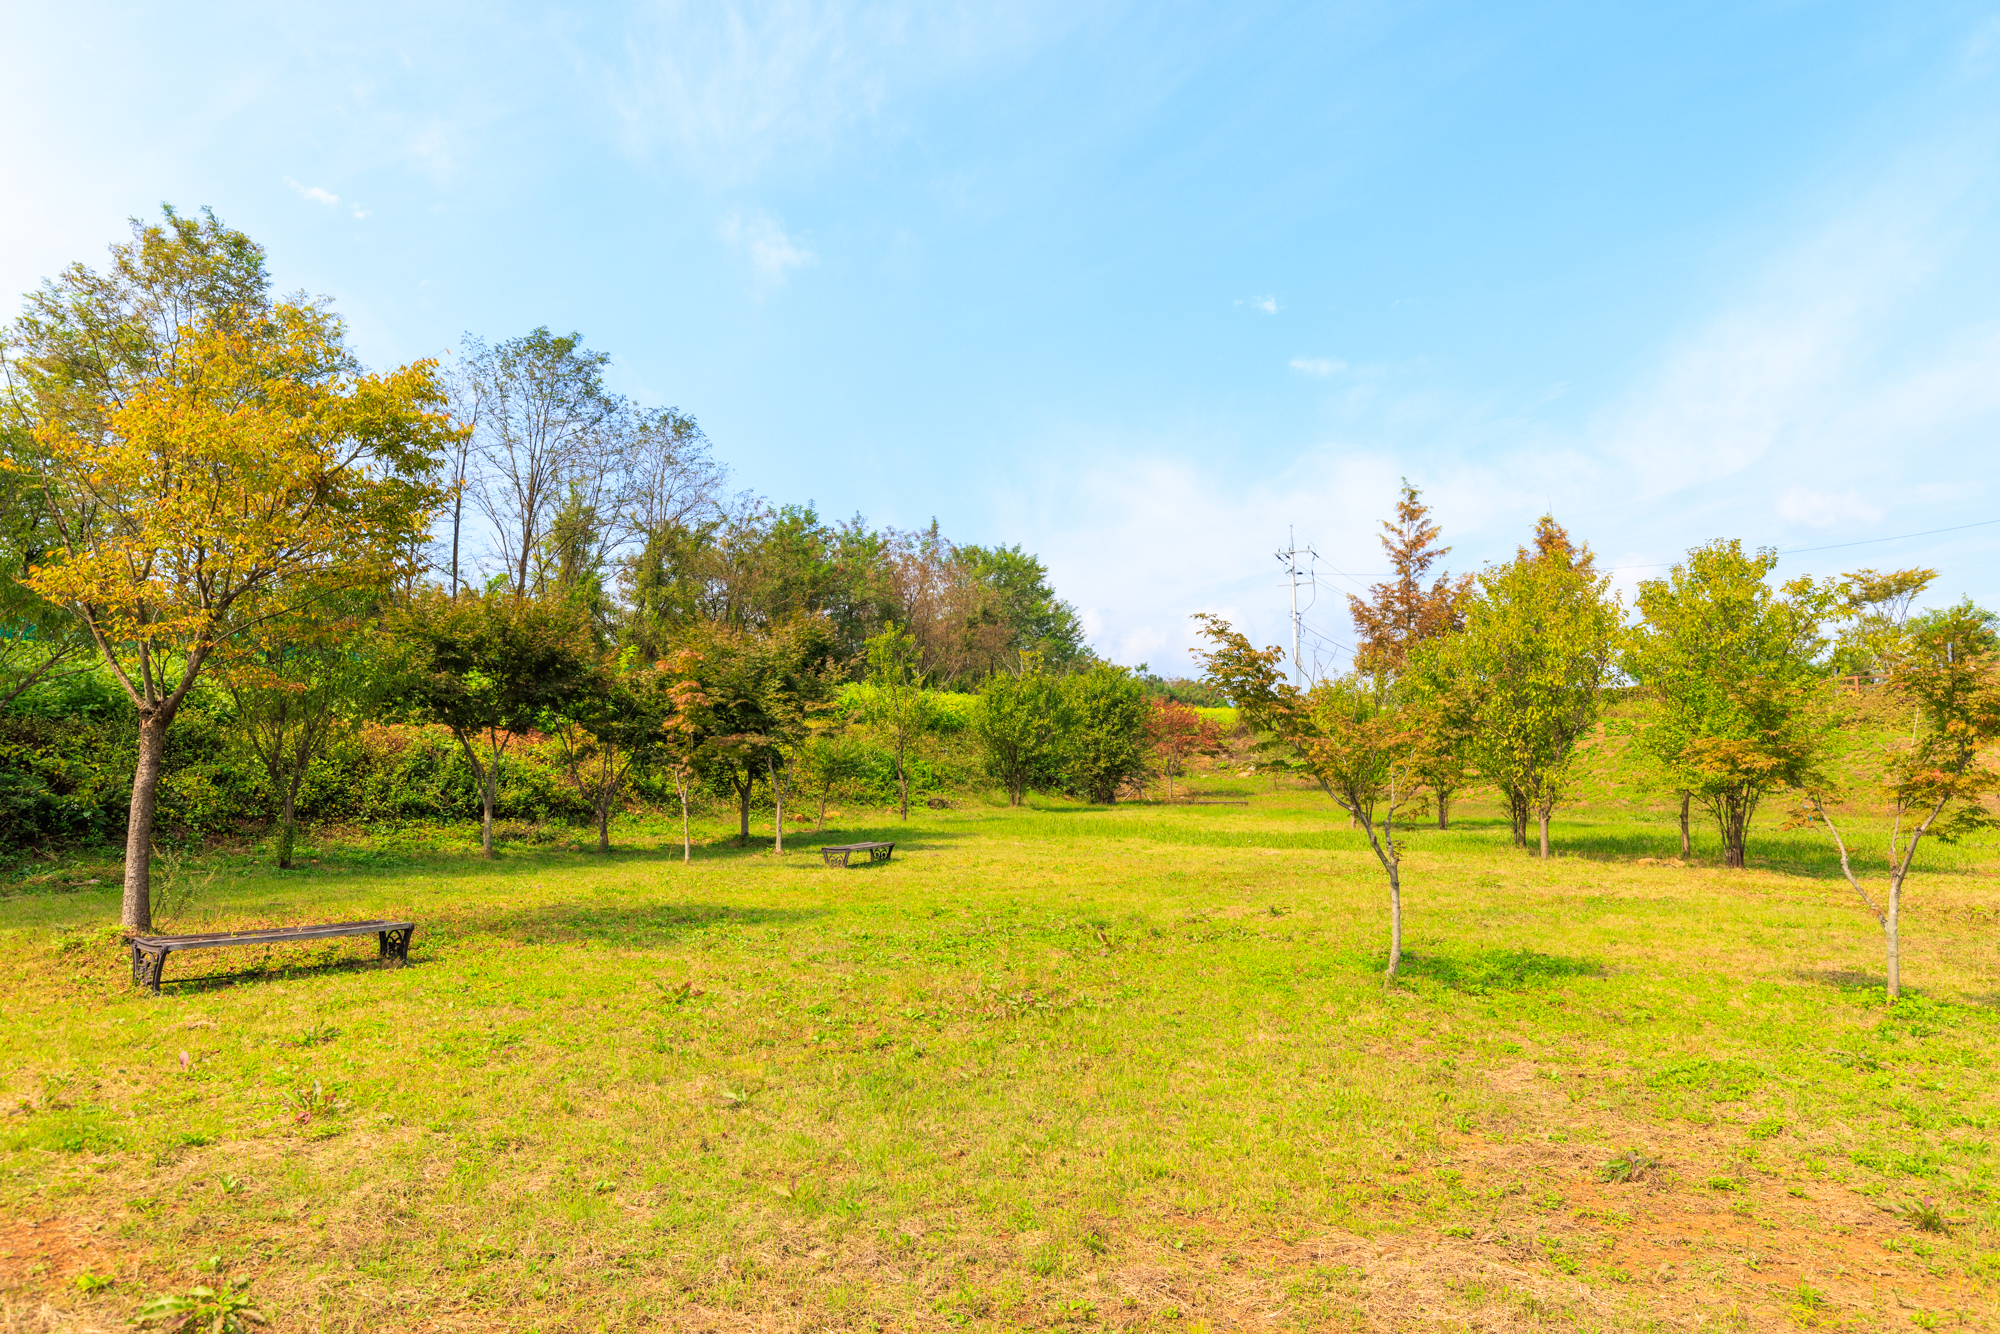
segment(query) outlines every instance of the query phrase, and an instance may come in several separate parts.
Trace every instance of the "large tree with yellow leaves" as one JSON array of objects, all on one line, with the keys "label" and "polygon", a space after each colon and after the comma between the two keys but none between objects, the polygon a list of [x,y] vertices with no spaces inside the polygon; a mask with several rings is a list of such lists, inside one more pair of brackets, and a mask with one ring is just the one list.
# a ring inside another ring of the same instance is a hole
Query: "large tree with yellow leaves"
[{"label": "large tree with yellow leaves", "polygon": [[200,225],[169,213],[166,227],[140,227],[106,276],[77,265],[37,294],[7,340],[12,390],[33,423],[32,446],[15,464],[31,471],[46,500],[55,541],[24,582],[77,617],[138,711],[139,738],[128,829],[122,921],[131,929],[150,928],[149,864],[155,804],[168,728],[207,664],[229,643],[338,588],[383,586],[403,574],[443,496],[434,481],[444,449],[455,437],[432,362],[420,361],[386,374],[365,373],[345,347],[342,325],[320,303],[265,301],[261,251],[211,218]]}]

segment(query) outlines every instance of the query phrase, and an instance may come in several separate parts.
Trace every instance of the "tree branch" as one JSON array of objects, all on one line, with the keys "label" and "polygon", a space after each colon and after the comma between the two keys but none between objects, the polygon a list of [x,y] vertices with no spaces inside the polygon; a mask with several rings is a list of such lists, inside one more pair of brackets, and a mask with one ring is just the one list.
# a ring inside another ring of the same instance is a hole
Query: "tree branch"
[{"label": "tree branch", "polygon": [[1807,799],[1816,815],[1825,825],[1836,843],[1844,876],[1880,924],[1886,925],[1886,916],[1884,910],[1878,906],[1862,886],[1851,871],[1849,852],[1843,838],[1826,813],[1819,797],[1810,794]]}]

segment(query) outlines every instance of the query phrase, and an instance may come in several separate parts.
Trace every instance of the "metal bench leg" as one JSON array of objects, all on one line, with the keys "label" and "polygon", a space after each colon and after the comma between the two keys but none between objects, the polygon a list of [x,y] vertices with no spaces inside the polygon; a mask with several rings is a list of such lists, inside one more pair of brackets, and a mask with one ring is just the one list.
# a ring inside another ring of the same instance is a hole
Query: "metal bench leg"
[{"label": "metal bench leg", "polygon": [[168,951],[145,951],[134,945],[133,949],[134,983],[147,987],[152,994],[158,995]]},{"label": "metal bench leg", "polygon": [[387,959],[392,958],[403,964],[407,964],[409,947],[414,928],[398,928],[378,933],[380,948],[379,958]]}]

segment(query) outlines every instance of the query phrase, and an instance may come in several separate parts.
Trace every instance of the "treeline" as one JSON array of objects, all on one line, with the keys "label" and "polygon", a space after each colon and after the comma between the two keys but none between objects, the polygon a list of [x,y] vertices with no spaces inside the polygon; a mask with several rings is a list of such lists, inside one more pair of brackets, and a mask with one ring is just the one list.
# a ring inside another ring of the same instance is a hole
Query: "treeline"
[{"label": "treeline", "polygon": [[[215,218],[167,212],[115,247],[104,271],[77,263],[30,294],[0,347],[0,807],[16,840],[124,834],[127,925],[149,921],[149,861],[158,817],[205,829],[262,798],[287,863],[300,810],[407,810],[412,792],[443,813],[475,796],[488,849],[510,785],[535,789],[537,808],[590,816],[603,842],[626,799],[730,799],[746,834],[752,803],[879,786],[886,759],[902,802],[928,739],[953,735],[960,770],[992,773],[1013,790],[1060,789],[1106,801],[1147,767],[1147,684],[1089,652],[1076,611],[1053,593],[1043,564],[1018,547],[955,544],[937,528],[900,532],[736,493],[692,415],[637,405],[606,387],[607,356],[545,329],[496,343],[469,336],[457,356],[374,374],[358,363],[328,302],[272,295],[262,248]],[[975,717],[955,717],[941,691],[973,692]]]},{"label": "treeline", "polygon": [[[1546,515],[1514,558],[1459,577],[1431,572],[1448,552],[1417,491],[1406,484],[1394,519],[1382,526],[1394,577],[1349,602],[1359,641],[1351,672],[1301,685],[1287,679],[1281,650],[1257,648],[1221,618],[1203,617],[1206,680],[1236,701],[1269,748],[1317,783],[1364,830],[1388,878],[1392,903],[1391,976],[1400,956],[1401,852],[1392,828],[1430,813],[1444,827],[1453,794],[1472,784],[1491,785],[1510,813],[1514,844],[1551,856],[1550,816],[1567,795],[1580,746],[1596,727],[1609,686],[1635,686],[1644,705],[1636,739],[1679,799],[1684,856],[1692,808],[1715,823],[1729,866],[1743,867],[1753,817],[1767,800],[1786,798],[1791,824],[1823,830],[1839,848],[1843,871],[1885,930],[1890,994],[1898,990],[1897,921],[1903,883],[1924,838],[1953,839],[1994,822],[1986,800],[2000,785],[1981,754],[2000,734],[2000,644],[1994,615],[1968,602],[1912,617],[1910,608],[1937,570],[1860,571],[1835,579],[1772,582],[1777,554],[1723,539],[1695,548],[1664,577],[1640,583],[1631,617],[1588,548]],[[1886,891],[1879,902],[1863,885],[1833,813],[1853,795],[1832,766],[1835,691],[1844,675],[1896,692],[1911,708],[1911,738],[1879,756],[1872,792],[1891,808]]]}]

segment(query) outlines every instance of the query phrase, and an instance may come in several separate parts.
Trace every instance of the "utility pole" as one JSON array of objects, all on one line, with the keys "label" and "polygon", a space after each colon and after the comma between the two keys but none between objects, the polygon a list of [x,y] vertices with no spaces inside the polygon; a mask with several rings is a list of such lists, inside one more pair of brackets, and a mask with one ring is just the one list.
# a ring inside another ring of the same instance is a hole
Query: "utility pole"
[{"label": "utility pole", "polygon": [[1313,555],[1310,547],[1301,549],[1296,546],[1295,527],[1288,527],[1288,547],[1275,555],[1285,563],[1291,591],[1291,613],[1294,643],[1293,662],[1296,684],[1303,688],[1305,684],[1302,657],[1302,621],[1298,604],[1298,578],[1297,557],[1302,554]]}]

